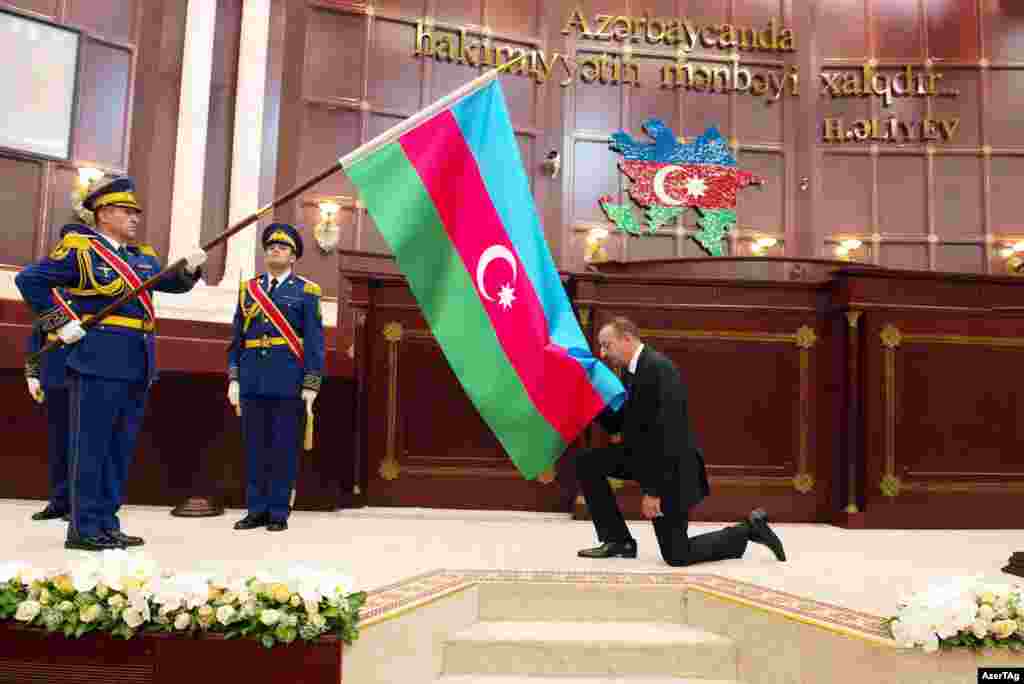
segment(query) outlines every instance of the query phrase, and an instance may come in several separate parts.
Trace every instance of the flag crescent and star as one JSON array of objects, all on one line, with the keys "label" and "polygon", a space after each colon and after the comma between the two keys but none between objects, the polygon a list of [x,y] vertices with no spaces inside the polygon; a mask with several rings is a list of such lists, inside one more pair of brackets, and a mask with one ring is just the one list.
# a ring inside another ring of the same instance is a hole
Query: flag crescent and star
[{"label": "flag crescent and star", "polygon": [[478,261],[476,272],[476,281],[478,290],[484,299],[491,302],[496,301],[486,290],[484,278],[487,268],[492,262],[499,259],[507,262],[512,270],[512,281],[501,288],[498,301],[503,308],[510,309],[512,302],[515,298],[514,293],[514,285],[516,281],[518,272],[516,259],[512,251],[500,244],[493,244],[482,253]]}]

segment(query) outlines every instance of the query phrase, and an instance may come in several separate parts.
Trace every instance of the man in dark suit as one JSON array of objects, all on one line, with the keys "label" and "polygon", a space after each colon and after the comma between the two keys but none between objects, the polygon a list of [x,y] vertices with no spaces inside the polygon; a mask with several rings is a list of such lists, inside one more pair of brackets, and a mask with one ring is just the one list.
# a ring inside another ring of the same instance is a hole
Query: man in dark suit
[{"label": "man in dark suit", "polygon": [[781,541],[768,525],[767,514],[759,508],[740,524],[691,538],[687,534],[689,511],[710,493],[702,455],[691,439],[687,409],[686,389],[672,360],[641,342],[636,324],[625,318],[616,318],[602,328],[599,334],[600,356],[614,367],[622,369],[628,398],[618,412],[605,411],[597,419],[608,432],[624,436],[621,443],[582,452],[577,459],[577,475],[601,544],[594,548],[581,550],[578,555],[585,558],[636,557],[637,548],[611,490],[608,477],[638,481],[642,489],[642,516],[652,521],[663,559],[671,566],[685,566],[703,562],[742,557],[749,540],[769,547],[780,561],[786,560]]}]

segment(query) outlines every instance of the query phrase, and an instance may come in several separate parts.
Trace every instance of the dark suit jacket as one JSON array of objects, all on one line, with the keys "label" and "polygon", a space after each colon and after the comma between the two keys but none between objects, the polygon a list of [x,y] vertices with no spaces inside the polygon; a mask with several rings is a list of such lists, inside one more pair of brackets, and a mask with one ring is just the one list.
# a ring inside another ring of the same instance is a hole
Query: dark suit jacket
[{"label": "dark suit jacket", "polygon": [[710,492],[702,454],[692,439],[688,418],[686,389],[678,370],[671,360],[645,343],[638,360],[636,373],[631,382],[627,377],[627,400],[618,412],[605,411],[597,418],[603,427],[613,434],[622,433],[631,471],[635,474],[644,494],[664,498],[662,509],[681,512],[699,503]]}]

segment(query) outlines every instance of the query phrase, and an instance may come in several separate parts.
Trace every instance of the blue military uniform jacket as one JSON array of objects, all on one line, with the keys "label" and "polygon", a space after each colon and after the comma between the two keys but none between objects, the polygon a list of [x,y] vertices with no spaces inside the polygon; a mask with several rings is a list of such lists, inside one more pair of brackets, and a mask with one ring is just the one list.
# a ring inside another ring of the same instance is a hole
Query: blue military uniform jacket
[{"label": "blue military uniform jacket", "polygon": [[[311,389],[318,392],[321,386],[325,355],[321,305],[321,289],[317,284],[293,274],[277,285],[270,298],[302,341],[303,361],[299,361],[273,322],[266,317],[257,303],[247,291],[247,282],[241,282],[238,306],[235,313],[233,338],[228,351],[229,379],[239,381],[240,396],[244,397],[299,398],[302,389]],[[264,293],[270,288],[270,278],[266,273],[255,279]]]},{"label": "blue military uniform jacket", "polygon": [[[44,333],[54,331],[70,321],[70,317],[54,299],[51,288],[62,288],[70,295],[73,308],[84,321],[104,308],[131,288],[117,272],[110,268],[94,247],[97,243],[118,254],[143,281],[162,270],[162,264],[149,245],[122,246],[119,251],[104,237],[90,227],[81,225],[68,232],[48,257],[23,269],[16,277],[15,282],[25,300],[38,315],[37,329]],[[156,377],[154,324],[138,298],[133,298],[102,323],[90,329],[84,338],[67,350],[67,367],[79,373],[129,382],[152,383]],[[192,289],[200,276],[200,271],[193,275],[182,269],[177,273],[170,273],[151,289],[172,293],[184,293]]]}]

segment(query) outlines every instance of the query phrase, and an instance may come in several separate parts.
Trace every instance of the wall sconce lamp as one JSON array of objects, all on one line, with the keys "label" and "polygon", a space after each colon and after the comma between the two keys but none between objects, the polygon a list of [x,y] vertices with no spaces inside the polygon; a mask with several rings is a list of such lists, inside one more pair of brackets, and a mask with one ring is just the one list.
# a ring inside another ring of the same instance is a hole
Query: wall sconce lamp
[{"label": "wall sconce lamp", "polygon": [[78,178],[72,191],[71,196],[72,208],[78,218],[86,224],[90,226],[94,225],[95,218],[92,211],[84,209],[82,202],[89,193],[105,175],[103,171],[90,167],[83,167],[78,169]]},{"label": "wall sconce lamp", "polygon": [[546,157],[542,164],[542,167],[545,172],[553,178],[557,178],[560,170],[560,153],[556,150],[551,150]]},{"label": "wall sconce lamp", "polygon": [[766,250],[776,246],[778,244],[778,240],[773,237],[761,237],[754,241],[751,248],[752,254],[756,256],[763,256]]},{"label": "wall sconce lamp", "polygon": [[604,244],[609,236],[609,231],[604,228],[594,228],[589,231],[586,238],[585,261],[589,263],[600,263],[608,260],[608,254],[604,248]]},{"label": "wall sconce lamp", "polygon": [[338,224],[337,217],[341,207],[339,203],[328,200],[318,202],[320,220],[314,229],[314,236],[322,253],[329,254],[336,248],[340,239],[340,228]]},{"label": "wall sconce lamp", "polygon": [[1006,269],[1008,274],[1018,276],[1024,276],[1024,239],[1012,245],[1008,244],[1001,249],[999,253],[1002,258],[1006,259]]},{"label": "wall sconce lamp", "polygon": [[852,252],[854,252],[863,245],[862,241],[855,239],[847,239],[840,242],[840,244],[836,247],[834,252],[836,257],[840,260],[847,261],[851,261],[853,258]]}]

